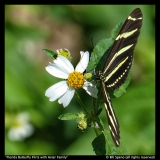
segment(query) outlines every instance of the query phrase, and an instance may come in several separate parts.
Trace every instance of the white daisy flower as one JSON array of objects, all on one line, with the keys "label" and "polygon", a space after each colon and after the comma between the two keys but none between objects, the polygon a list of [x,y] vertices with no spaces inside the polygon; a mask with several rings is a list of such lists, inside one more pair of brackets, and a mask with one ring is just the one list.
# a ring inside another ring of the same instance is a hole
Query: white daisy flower
[{"label": "white daisy flower", "polygon": [[32,135],[34,130],[33,126],[29,123],[29,114],[26,112],[25,112],[18,114],[18,115],[12,123],[12,125],[8,132],[8,136],[10,140],[15,141],[21,141],[28,137]]},{"label": "white daisy flower", "polygon": [[63,80],[53,85],[45,91],[45,96],[49,97],[50,102],[51,101],[56,101],[54,100],[58,99],[59,104],[63,104],[64,107],[68,106],[75,93],[75,89],[82,88],[90,95],[95,98],[97,98],[98,89],[97,91],[97,89],[92,83],[85,80],[83,73],[87,67],[89,60],[89,53],[87,50],[86,52],[80,51],[81,58],[75,69],[74,68],[70,61],[66,58],[60,55],[56,58],[58,59],[53,60],[53,63],[50,63],[46,68],[47,72],[54,76],[66,80]]}]

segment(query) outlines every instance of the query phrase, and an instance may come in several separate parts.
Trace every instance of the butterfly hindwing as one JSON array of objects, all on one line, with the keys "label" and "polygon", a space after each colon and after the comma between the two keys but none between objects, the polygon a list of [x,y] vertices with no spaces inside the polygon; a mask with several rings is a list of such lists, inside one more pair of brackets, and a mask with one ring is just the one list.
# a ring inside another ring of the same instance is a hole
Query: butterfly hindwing
[{"label": "butterfly hindwing", "polygon": [[111,133],[112,139],[113,139],[115,144],[117,145],[115,146],[119,146],[120,142],[119,139],[120,141],[120,134],[119,125],[114,111],[113,108],[109,94],[108,95],[107,90],[105,86],[104,82],[102,82],[102,91],[104,99],[104,105],[105,107],[108,120],[109,129]]}]

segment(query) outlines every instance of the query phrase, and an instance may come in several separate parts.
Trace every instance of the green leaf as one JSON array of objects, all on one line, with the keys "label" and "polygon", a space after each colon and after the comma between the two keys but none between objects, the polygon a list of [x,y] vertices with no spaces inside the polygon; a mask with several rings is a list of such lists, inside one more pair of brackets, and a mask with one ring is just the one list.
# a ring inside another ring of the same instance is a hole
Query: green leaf
[{"label": "green leaf", "polygon": [[63,120],[73,120],[77,118],[77,114],[71,113],[65,113],[67,114],[63,114],[58,117],[58,119]]},{"label": "green leaf", "polygon": [[112,30],[111,32],[111,36],[114,40],[116,38],[120,30],[121,29],[124,22],[125,21],[122,21],[116,25]]},{"label": "green leaf", "polygon": [[113,141],[111,136],[110,131],[109,131],[105,129],[104,132],[104,134],[106,142],[106,149],[107,155],[123,155],[127,154],[126,151],[125,146],[124,148],[123,144],[119,144],[121,145],[118,147],[116,147]]},{"label": "green leaf", "polygon": [[[114,41],[120,30],[123,24],[123,22],[121,22],[115,26],[111,32],[111,37],[109,38],[107,38],[100,40],[94,48],[92,53],[91,54],[90,61],[86,70],[86,72],[94,72],[92,71],[96,68],[98,70],[102,70],[104,64],[109,51],[109,48],[113,45]],[[99,67],[96,66],[98,65]],[[104,54],[104,58],[103,56]]]},{"label": "green leaf", "polygon": [[114,41],[114,39],[110,38],[106,38],[101,40],[100,40],[96,46],[94,48],[93,52],[91,54],[90,61],[86,70],[86,72],[93,72],[94,68],[95,69],[101,58],[104,54],[110,47],[113,43]]},{"label": "green leaf", "polygon": [[97,136],[92,142],[93,149],[96,155],[105,155],[106,154],[106,150],[104,149],[106,149],[105,144],[105,139],[104,134],[100,134],[102,135]]},{"label": "green leaf", "polygon": [[54,60],[57,56],[57,53],[51,50],[47,49],[43,49],[44,53],[50,57],[50,58]]}]

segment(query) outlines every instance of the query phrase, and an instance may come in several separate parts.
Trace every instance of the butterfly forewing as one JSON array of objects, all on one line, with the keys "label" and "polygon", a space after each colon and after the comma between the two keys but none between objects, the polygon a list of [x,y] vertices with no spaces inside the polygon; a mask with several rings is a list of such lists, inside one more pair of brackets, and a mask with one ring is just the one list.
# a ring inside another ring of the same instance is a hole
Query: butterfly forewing
[{"label": "butterfly forewing", "polygon": [[142,25],[142,13],[140,9],[136,7],[136,9],[131,12],[131,13],[125,21],[110,50],[107,57],[103,70],[98,72],[99,79],[101,80],[102,85],[102,89],[104,101],[104,104],[106,111],[108,119],[109,128],[112,136],[112,138],[116,146],[120,146],[120,133],[118,121],[112,106],[111,100],[108,93],[108,88],[112,89],[116,89],[120,87],[125,81],[127,77],[132,64],[133,58],[133,53],[138,37],[140,33],[140,29]]},{"label": "butterfly forewing", "polygon": [[121,85],[123,84],[127,77],[131,66],[132,65],[133,55],[133,51],[137,42],[138,37],[140,33],[140,29],[142,25],[142,14],[141,10],[137,8],[130,14],[124,23],[119,33],[116,38],[114,43],[110,50],[110,51],[107,57],[106,62],[103,69],[103,73],[105,78],[104,82],[106,83],[107,87],[109,87],[112,89],[116,89]]}]

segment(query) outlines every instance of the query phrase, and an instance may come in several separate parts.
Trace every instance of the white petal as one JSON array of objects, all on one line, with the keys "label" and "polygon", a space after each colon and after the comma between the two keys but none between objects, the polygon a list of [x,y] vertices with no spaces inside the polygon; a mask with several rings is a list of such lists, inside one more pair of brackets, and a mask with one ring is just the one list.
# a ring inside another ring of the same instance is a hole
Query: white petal
[{"label": "white petal", "polygon": [[45,95],[45,96],[49,97],[50,102],[51,101],[54,101],[60,97],[68,90],[68,86],[66,81],[62,81],[60,82],[59,82],[53,85],[49,88],[46,90]]},{"label": "white petal", "polygon": [[60,54],[59,50],[56,50],[57,54],[59,55]]},{"label": "white petal", "polygon": [[32,134],[34,130],[33,126],[31,124],[27,123],[26,125],[25,123],[24,129],[25,131],[23,135],[24,137],[28,137],[28,136],[32,135]]},{"label": "white petal", "polygon": [[84,83],[83,90],[84,88],[86,92],[91,96],[95,98],[97,98],[98,89],[90,82],[85,81],[87,82]]},{"label": "white petal", "polygon": [[67,107],[69,104],[74,95],[75,91],[75,89],[69,88],[65,94],[58,100],[59,104],[63,104],[64,107]]},{"label": "white petal", "polygon": [[67,71],[58,65],[56,64],[49,64],[46,68],[47,72],[49,73],[55,77],[65,79],[67,79],[69,74]]},{"label": "white petal", "polygon": [[14,141],[17,140],[21,140],[21,138],[20,138],[18,133],[17,135],[17,132],[15,128],[11,128],[8,132],[8,136],[10,140]]},{"label": "white petal", "polygon": [[17,135],[18,133],[19,137],[26,137],[26,131],[24,125],[23,127],[19,127],[15,130],[17,130]]},{"label": "white petal", "polygon": [[19,114],[18,115],[16,118],[16,120],[22,123],[25,123],[29,121],[29,113],[25,112],[23,112]]},{"label": "white petal", "polygon": [[77,65],[75,69],[75,71],[77,71],[83,73],[87,67],[88,66],[89,58],[89,53],[87,50],[86,52],[80,51],[81,57],[80,61]]},{"label": "white petal", "polygon": [[61,65],[59,66],[64,69],[69,73],[70,73],[74,71],[74,67],[73,66],[69,60],[63,56],[60,55],[57,57],[58,58],[53,61],[55,64]]}]

